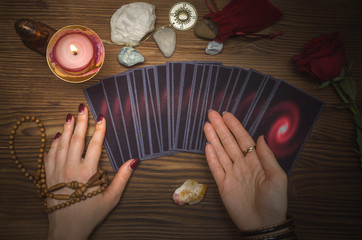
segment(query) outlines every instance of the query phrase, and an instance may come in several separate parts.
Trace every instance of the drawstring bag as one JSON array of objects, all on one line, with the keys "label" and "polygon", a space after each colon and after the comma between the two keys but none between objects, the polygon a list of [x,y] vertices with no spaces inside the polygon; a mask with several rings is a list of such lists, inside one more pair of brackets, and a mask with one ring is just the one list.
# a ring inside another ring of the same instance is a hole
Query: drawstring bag
[{"label": "drawstring bag", "polygon": [[272,38],[283,33],[282,31],[272,34],[257,34],[257,32],[270,25],[282,17],[283,13],[279,9],[274,6],[267,0],[233,0],[220,11],[218,9],[216,5],[215,0],[211,0],[216,10],[217,11],[213,11],[207,0],[204,1],[211,12],[203,17],[210,19],[216,23],[218,27],[218,34],[214,41],[219,42],[223,42],[231,36],[242,36],[248,38]]}]

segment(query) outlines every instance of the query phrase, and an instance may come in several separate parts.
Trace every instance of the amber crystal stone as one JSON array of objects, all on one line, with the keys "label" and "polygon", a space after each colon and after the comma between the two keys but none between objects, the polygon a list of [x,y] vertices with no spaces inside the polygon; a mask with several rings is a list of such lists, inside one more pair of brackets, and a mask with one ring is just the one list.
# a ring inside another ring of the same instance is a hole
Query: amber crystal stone
[{"label": "amber crystal stone", "polygon": [[14,26],[16,31],[20,37],[24,45],[30,49],[39,53],[44,56],[46,56],[46,51],[48,43],[50,39],[56,31],[56,30],[49,26],[41,22],[36,21],[29,19],[25,18],[23,19],[19,19],[15,22]]}]

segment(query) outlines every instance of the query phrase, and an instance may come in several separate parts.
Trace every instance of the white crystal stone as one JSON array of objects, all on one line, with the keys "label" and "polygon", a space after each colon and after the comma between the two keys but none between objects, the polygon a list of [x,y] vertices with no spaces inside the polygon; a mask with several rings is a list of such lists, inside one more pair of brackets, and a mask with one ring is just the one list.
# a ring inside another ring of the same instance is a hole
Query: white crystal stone
[{"label": "white crystal stone", "polygon": [[176,34],[174,30],[168,27],[163,27],[155,32],[153,35],[153,37],[160,50],[164,56],[164,57],[168,58],[172,56],[175,50],[176,44]]},{"label": "white crystal stone", "polygon": [[124,5],[113,14],[110,21],[111,31],[111,39],[114,43],[122,45],[125,44],[135,45],[139,44],[141,39],[148,33],[154,31],[154,26],[156,19],[155,10],[155,6],[151,4],[140,2],[137,2]]},{"label": "white crystal stone", "polygon": [[209,41],[207,48],[205,50],[206,54],[213,55],[215,55],[221,52],[223,48],[223,43],[221,42],[211,41],[210,43]]}]

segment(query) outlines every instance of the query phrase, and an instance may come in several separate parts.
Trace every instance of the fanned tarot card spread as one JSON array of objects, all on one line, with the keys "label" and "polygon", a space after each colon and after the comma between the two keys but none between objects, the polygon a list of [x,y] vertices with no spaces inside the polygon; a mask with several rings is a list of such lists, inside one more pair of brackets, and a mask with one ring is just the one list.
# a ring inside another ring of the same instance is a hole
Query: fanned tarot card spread
[{"label": "fanned tarot card spread", "polygon": [[168,62],[164,65],[153,66],[133,69],[116,75],[101,79],[101,82],[84,89],[87,100],[94,119],[100,114],[104,115],[107,122],[107,128],[104,144],[113,167],[116,172],[127,159],[137,158],[144,160],[181,152],[204,153],[206,140],[203,129],[210,108],[222,113],[226,111],[233,113],[239,120],[255,141],[259,136],[264,135],[271,149],[285,172],[289,173],[294,164],[323,108],[324,104],[317,99],[281,80],[272,77],[252,69],[225,66],[218,62],[193,62]]}]

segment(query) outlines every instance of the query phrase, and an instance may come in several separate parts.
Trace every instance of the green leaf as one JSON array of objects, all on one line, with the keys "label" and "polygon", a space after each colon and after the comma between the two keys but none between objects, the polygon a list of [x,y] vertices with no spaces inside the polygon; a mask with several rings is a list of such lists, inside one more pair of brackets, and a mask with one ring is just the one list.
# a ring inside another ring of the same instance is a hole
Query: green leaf
[{"label": "green leaf", "polygon": [[338,82],[345,81],[343,80],[347,77],[343,76],[338,76],[332,79],[333,82]]},{"label": "green leaf", "polygon": [[359,147],[359,151],[361,151],[362,153],[362,130],[358,128],[356,129],[357,131],[357,142]]},{"label": "green leaf", "polygon": [[356,105],[359,110],[362,110],[362,100],[360,100],[356,102]]},{"label": "green leaf", "polygon": [[346,72],[348,75],[352,67],[353,63],[352,61],[351,64],[350,63],[348,67],[347,65]]},{"label": "green leaf", "polygon": [[341,104],[337,104],[333,105],[334,108],[341,109],[348,109],[354,105],[350,103],[339,103]]},{"label": "green leaf", "polygon": [[359,131],[362,131],[362,116],[360,115],[353,115],[353,117],[357,126],[359,129]]},{"label": "green leaf", "polygon": [[327,82],[323,82],[318,88],[319,89],[327,87],[331,82],[332,81],[325,81]]},{"label": "green leaf", "polygon": [[346,77],[344,80],[344,81],[339,82],[340,86],[346,95],[351,99],[355,100],[357,96],[357,92],[355,83],[352,77]]},{"label": "green leaf", "polygon": [[346,69],[343,67],[341,70],[341,72],[339,76],[337,77],[344,77],[346,72]]}]

